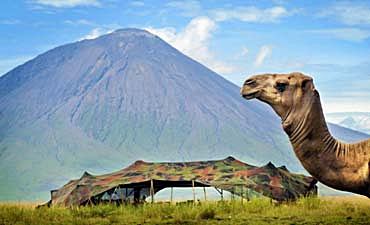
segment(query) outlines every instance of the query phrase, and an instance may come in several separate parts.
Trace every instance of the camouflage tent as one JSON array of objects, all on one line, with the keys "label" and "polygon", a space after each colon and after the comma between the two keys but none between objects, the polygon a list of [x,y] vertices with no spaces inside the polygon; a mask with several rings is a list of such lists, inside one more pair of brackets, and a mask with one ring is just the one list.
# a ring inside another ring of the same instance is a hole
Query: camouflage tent
[{"label": "camouflage tent", "polygon": [[113,173],[103,175],[95,176],[85,172],[80,179],[70,181],[60,189],[51,191],[51,199],[47,205],[72,206],[82,205],[90,203],[97,203],[103,201],[121,201],[136,200],[147,197],[167,187],[214,187],[219,190],[225,190],[237,195],[244,197],[249,193],[257,193],[279,201],[294,199],[300,196],[317,193],[316,181],[313,178],[302,175],[290,173],[285,167],[276,167],[271,163],[261,167],[252,166],[242,162],[232,157],[221,160],[189,162],[173,162],[157,163],[137,161],[128,167]]}]

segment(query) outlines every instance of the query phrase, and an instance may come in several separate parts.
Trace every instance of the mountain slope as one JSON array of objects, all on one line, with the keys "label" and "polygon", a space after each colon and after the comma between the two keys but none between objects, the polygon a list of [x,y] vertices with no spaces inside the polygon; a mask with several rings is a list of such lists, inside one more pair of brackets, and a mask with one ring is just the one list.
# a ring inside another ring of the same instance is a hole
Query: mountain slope
[{"label": "mountain slope", "polygon": [[327,118],[329,122],[335,123],[345,127],[365,133],[369,134],[370,136],[370,113],[368,112],[342,112],[338,113],[330,113],[326,115]]},{"label": "mountain slope", "polygon": [[[293,171],[303,171],[292,151],[286,135],[282,131],[279,120],[267,106],[255,101],[246,101],[240,97],[238,87],[178,51],[157,37],[145,31],[134,29],[123,29],[93,40],[86,40],[62,46],[51,50],[12,70],[0,78],[0,183],[0,199],[48,199],[48,190],[57,188],[71,178],[80,176],[86,169],[92,173],[101,173],[119,169],[137,159],[152,161],[195,160],[217,159],[232,155],[252,164],[264,164],[270,161],[278,165],[284,164]],[[359,139],[364,137],[354,132],[353,137]]]}]

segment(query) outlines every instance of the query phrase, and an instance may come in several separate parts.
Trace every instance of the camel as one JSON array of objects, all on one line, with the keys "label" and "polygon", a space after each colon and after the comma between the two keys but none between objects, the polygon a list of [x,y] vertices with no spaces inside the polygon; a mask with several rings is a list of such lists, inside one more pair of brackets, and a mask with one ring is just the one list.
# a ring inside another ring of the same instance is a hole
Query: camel
[{"label": "camel", "polygon": [[244,82],[241,92],[242,97],[248,100],[255,98],[270,105],[282,120],[282,126],[289,138],[296,155],[305,169],[316,179],[326,185],[335,189],[352,192],[370,197],[370,139],[351,144],[342,142],[335,139],[330,133],[327,126],[322,109],[319,94],[313,83],[313,79],[310,77],[298,72],[287,74],[265,74],[252,76]]}]

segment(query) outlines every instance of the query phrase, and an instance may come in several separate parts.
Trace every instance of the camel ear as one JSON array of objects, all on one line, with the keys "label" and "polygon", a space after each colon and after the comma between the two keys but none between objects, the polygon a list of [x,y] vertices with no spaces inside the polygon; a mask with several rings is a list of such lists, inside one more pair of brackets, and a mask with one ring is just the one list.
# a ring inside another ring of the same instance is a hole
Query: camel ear
[{"label": "camel ear", "polygon": [[319,92],[315,89],[313,89],[314,93],[314,94],[316,97],[320,97],[320,96]]},{"label": "camel ear", "polygon": [[301,86],[304,91],[309,90],[315,90],[315,89],[312,78],[306,78],[302,80]]}]

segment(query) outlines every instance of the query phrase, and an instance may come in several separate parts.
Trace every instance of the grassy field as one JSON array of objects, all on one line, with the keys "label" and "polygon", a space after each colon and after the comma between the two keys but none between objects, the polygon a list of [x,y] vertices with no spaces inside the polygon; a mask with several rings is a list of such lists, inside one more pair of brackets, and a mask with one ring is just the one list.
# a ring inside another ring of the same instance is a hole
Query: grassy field
[{"label": "grassy field", "polygon": [[58,208],[47,208],[35,209],[35,205],[30,203],[0,203],[0,224],[25,224],[29,225],[52,224],[165,224],[272,224],[270,225],[280,224],[370,224],[370,200],[358,197],[333,197],[331,198],[305,198],[293,203],[276,204],[264,199],[256,199],[242,204],[241,201],[205,202],[196,205],[188,204],[181,204],[173,205],[165,203],[147,204],[139,206],[119,206],[103,205],[92,207],[81,207],[72,209]]}]

